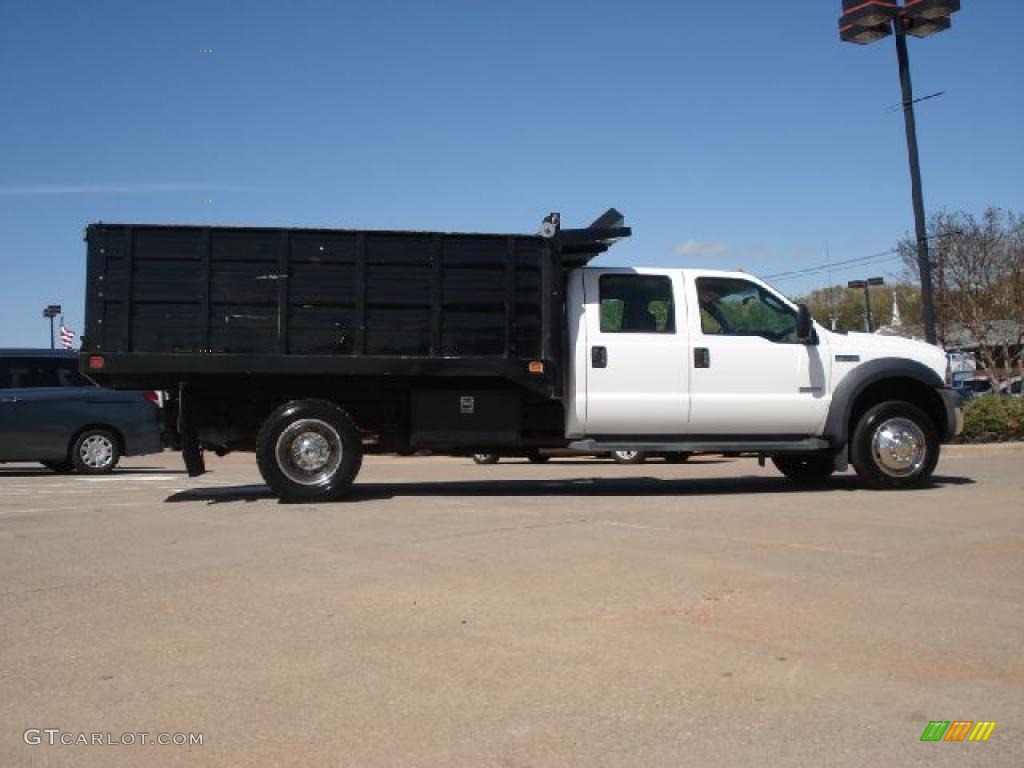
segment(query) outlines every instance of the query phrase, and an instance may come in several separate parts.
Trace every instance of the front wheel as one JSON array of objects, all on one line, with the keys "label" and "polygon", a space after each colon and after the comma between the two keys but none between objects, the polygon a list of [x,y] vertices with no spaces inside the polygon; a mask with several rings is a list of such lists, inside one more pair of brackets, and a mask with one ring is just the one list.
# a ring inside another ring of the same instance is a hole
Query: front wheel
[{"label": "front wheel", "polygon": [[834,472],[834,460],[831,455],[809,454],[785,454],[772,457],[772,462],[781,473],[791,480],[804,484],[816,484],[825,482]]},{"label": "front wheel", "polygon": [[530,463],[539,464],[547,463],[550,459],[550,455],[543,454],[539,452],[532,452],[526,456]]},{"label": "front wheel", "polygon": [[630,450],[618,450],[611,452],[611,456],[614,462],[618,464],[636,464],[643,463],[647,457],[642,451]]},{"label": "front wheel", "polygon": [[920,487],[929,480],[939,459],[940,441],[934,424],[922,410],[910,403],[899,401],[888,401],[873,406],[862,415],[854,429],[850,447],[853,466],[862,480],[871,487],[881,489],[900,489]]},{"label": "front wheel", "polygon": [[362,444],[358,430],[349,415],[334,403],[325,400],[309,399],[289,402],[275,410],[262,425],[257,438],[257,461],[260,472],[265,481],[282,500],[306,502],[334,500],[342,496],[350,487],[360,469],[362,460]]},{"label": "front wheel", "polygon": [[120,457],[120,451],[117,437],[110,431],[103,429],[88,429],[79,434],[72,446],[70,453],[71,461],[76,471],[83,474],[105,474],[111,472],[117,464]]},{"label": "front wheel", "polygon": [[496,464],[499,460],[499,456],[494,453],[476,453],[471,456],[475,464],[482,465]]}]

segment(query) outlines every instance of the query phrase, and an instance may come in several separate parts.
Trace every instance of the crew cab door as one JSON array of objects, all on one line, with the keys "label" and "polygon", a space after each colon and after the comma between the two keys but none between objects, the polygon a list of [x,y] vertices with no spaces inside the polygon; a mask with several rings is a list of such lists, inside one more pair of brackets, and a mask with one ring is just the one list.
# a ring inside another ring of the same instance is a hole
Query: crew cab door
[{"label": "crew cab door", "polygon": [[676,276],[651,270],[611,270],[585,269],[583,281],[584,302],[585,354],[577,354],[577,378],[585,378],[585,433],[590,436],[611,435],[668,435],[684,433],[688,418],[688,407],[685,324],[679,321],[686,316],[679,312],[679,281]]},{"label": "crew cab door", "polygon": [[796,338],[797,309],[759,282],[736,275],[696,274],[687,286],[690,325],[692,334],[690,434],[700,435],[770,435],[805,436],[818,434],[824,423],[829,403],[829,357],[824,338],[816,344],[804,344]]}]

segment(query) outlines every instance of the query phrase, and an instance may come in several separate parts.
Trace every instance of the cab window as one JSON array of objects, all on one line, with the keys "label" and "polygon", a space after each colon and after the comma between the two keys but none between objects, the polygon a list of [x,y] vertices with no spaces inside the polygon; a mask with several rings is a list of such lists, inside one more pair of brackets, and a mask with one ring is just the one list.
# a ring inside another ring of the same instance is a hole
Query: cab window
[{"label": "cab window", "polygon": [[599,281],[600,303],[600,329],[602,333],[675,333],[674,308],[671,281],[667,276],[643,275],[602,275]]},{"label": "cab window", "polygon": [[773,294],[755,283],[746,280],[731,278],[698,278],[696,285],[701,318],[702,332],[706,335],[759,336],[774,342],[796,342],[797,312]]}]

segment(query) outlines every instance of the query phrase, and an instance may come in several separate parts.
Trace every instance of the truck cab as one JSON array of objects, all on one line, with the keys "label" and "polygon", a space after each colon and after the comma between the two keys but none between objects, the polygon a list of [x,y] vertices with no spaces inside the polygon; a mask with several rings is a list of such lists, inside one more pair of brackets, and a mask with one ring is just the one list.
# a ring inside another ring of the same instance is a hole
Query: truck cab
[{"label": "truck cab", "polygon": [[692,269],[583,267],[567,276],[568,345],[573,359],[572,374],[566,378],[566,434],[579,449],[612,449],[627,445],[639,450],[743,450],[771,456],[782,471],[796,479],[820,479],[850,462],[875,486],[890,487],[913,485],[929,475],[938,457],[938,445],[960,429],[957,396],[945,387],[946,355],[938,347],[910,340],[855,333],[834,333],[812,322],[806,308],[796,305],[768,284],[747,273]]}]

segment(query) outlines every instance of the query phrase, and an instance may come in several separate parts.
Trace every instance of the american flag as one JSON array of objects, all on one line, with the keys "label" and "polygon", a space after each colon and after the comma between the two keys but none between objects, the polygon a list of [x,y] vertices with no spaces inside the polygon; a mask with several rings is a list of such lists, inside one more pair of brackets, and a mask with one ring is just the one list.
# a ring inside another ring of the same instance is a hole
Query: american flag
[{"label": "american flag", "polygon": [[60,326],[60,333],[61,345],[64,350],[72,350],[75,336],[74,331],[69,327],[65,325],[62,318]]}]

